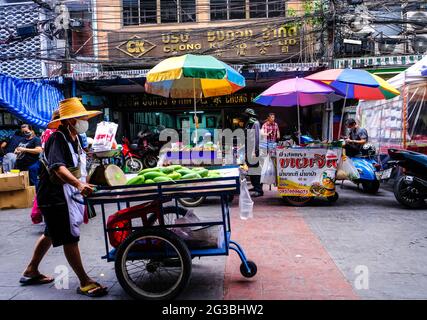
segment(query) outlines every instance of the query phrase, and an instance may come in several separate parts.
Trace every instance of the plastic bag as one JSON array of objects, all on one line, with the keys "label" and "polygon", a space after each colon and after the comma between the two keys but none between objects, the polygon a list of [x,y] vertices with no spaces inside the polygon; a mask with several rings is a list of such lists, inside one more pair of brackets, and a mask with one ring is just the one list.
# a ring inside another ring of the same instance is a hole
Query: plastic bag
[{"label": "plastic bag", "polygon": [[[176,227],[171,229],[173,232],[186,242],[187,245],[191,248],[210,248],[214,247],[217,248],[221,247],[224,241],[224,237],[223,230],[222,226],[213,226],[203,227],[197,226],[195,227]],[[195,214],[193,210],[188,210],[184,217],[176,219],[174,224],[186,224],[197,223],[201,221]]]},{"label": "plastic bag", "polygon": [[239,203],[240,217],[241,219],[246,220],[250,218],[253,218],[253,203],[254,203],[251,198],[246,179],[245,179],[241,182],[240,189]]},{"label": "plastic bag", "polygon": [[158,163],[157,161],[157,166],[160,167],[165,166],[163,165],[167,164],[167,161],[165,161],[166,159],[166,154],[168,153],[164,152],[166,153],[161,153],[159,156]]},{"label": "plastic bag", "polygon": [[43,222],[43,218],[42,213],[39,207],[38,206],[37,201],[37,197],[34,198],[33,207],[31,211],[31,219],[33,224],[38,224],[42,222]]},{"label": "plastic bag", "polygon": [[97,127],[92,147],[95,152],[108,151],[112,149],[113,143],[115,141],[115,137],[117,130],[118,126],[116,123],[103,121],[97,124]]},{"label": "plastic bag", "polygon": [[270,156],[269,154],[265,159],[264,164],[262,168],[261,175],[261,183],[268,184],[276,184],[276,168],[273,161]]},{"label": "plastic bag", "polygon": [[360,175],[352,160],[348,157],[347,156],[343,156],[342,160],[339,164],[337,170],[338,168],[337,175],[337,180],[343,180],[347,179],[351,180],[355,180],[360,178]]}]

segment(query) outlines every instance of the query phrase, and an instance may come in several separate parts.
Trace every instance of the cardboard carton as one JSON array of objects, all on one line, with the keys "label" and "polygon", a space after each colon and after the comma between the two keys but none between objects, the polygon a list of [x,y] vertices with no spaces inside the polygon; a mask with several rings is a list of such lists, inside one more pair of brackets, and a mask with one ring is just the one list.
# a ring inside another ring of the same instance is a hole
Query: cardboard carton
[{"label": "cardboard carton", "polygon": [[22,190],[19,190],[0,192],[0,209],[17,209],[28,208],[32,207],[35,195],[35,186],[30,186]]},{"label": "cardboard carton", "polygon": [[0,174],[0,192],[8,191],[21,190],[25,189],[29,187],[29,176],[27,171],[22,171],[24,172],[14,173],[6,173]]}]

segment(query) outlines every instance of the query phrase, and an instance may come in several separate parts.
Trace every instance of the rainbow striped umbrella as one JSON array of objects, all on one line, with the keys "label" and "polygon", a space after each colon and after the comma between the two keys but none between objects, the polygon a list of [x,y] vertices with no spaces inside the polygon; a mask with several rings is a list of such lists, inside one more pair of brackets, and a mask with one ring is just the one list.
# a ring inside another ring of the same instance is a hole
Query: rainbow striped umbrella
[{"label": "rainbow striped umbrella", "polygon": [[400,92],[389,84],[383,79],[364,70],[352,69],[330,69],[313,74],[304,78],[311,80],[320,81],[329,85],[336,90],[346,95],[347,99],[372,100],[392,99],[400,94]]},{"label": "rainbow striped umbrella", "polygon": [[329,69],[304,77],[307,79],[321,82],[329,85],[338,92],[342,93],[345,97],[343,109],[340,120],[339,130],[339,134],[341,134],[344,111],[347,99],[372,100],[390,99],[400,95],[399,91],[381,78],[364,70],[354,69]]},{"label": "rainbow striped umbrella", "polygon": [[147,73],[145,87],[146,92],[166,97],[177,98],[194,98],[194,118],[196,130],[195,140],[197,139],[198,117],[197,119],[196,102],[196,98],[220,96],[231,94],[245,87],[245,78],[230,66],[212,56],[206,55],[207,56],[187,54],[182,56],[168,58],[160,62]]},{"label": "rainbow striped umbrella", "polygon": [[177,98],[197,98],[218,96],[231,94],[246,86],[244,77],[231,67],[214,57],[206,55],[206,56],[187,54],[186,55],[169,58],[162,61],[150,70],[147,74],[145,88],[146,92],[166,97]]}]

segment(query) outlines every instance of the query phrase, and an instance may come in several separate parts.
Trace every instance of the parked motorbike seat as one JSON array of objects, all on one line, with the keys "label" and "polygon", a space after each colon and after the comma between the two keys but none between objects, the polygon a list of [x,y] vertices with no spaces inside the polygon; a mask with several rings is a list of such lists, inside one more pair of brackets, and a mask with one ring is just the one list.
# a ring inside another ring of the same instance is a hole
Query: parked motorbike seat
[{"label": "parked motorbike seat", "polygon": [[138,144],[131,144],[130,147],[131,150],[138,150]]}]

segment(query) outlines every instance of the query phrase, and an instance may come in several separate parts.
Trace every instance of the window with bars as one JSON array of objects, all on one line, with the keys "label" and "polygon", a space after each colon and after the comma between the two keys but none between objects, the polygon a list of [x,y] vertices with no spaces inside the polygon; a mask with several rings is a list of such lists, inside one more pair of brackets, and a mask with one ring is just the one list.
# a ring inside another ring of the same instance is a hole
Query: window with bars
[{"label": "window with bars", "polygon": [[127,26],[128,25],[136,25],[148,23],[156,23],[157,21],[156,15],[157,5],[157,0],[123,0],[123,25]]},{"label": "window with bars", "polygon": [[196,20],[196,7],[195,0],[180,0],[179,13],[180,18],[180,22],[195,22]]},{"label": "window with bars", "polygon": [[265,18],[276,17],[285,15],[285,0],[249,0],[250,14],[250,18]]},{"label": "window with bars", "polygon": [[246,0],[210,0],[210,8],[211,20],[223,20],[242,19],[246,19]]},{"label": "window with bars", "polygon": [[174,23],[178,22],[178,0],[162,0],[160,1],[161,5],[161,22],[164,23]]},{"label": "window with bars", "polygon": [[192,22],[196,22],[196,5],[195,0],[161,0],[161,23],[175,23]]},{"label": "window with bars", "polygon": [[[157,0],[123,0],[123,26],[133,25],[148,24],[157,23]],[[171,23],[196,22],[196,0],[160,0],[160,23]]]},{"label": "window with bars", "polygon": [[229,11],[224,9],[227,8],[228,0],[210,0],[210,10],[211,20],[227,20],[228,12]]}]

